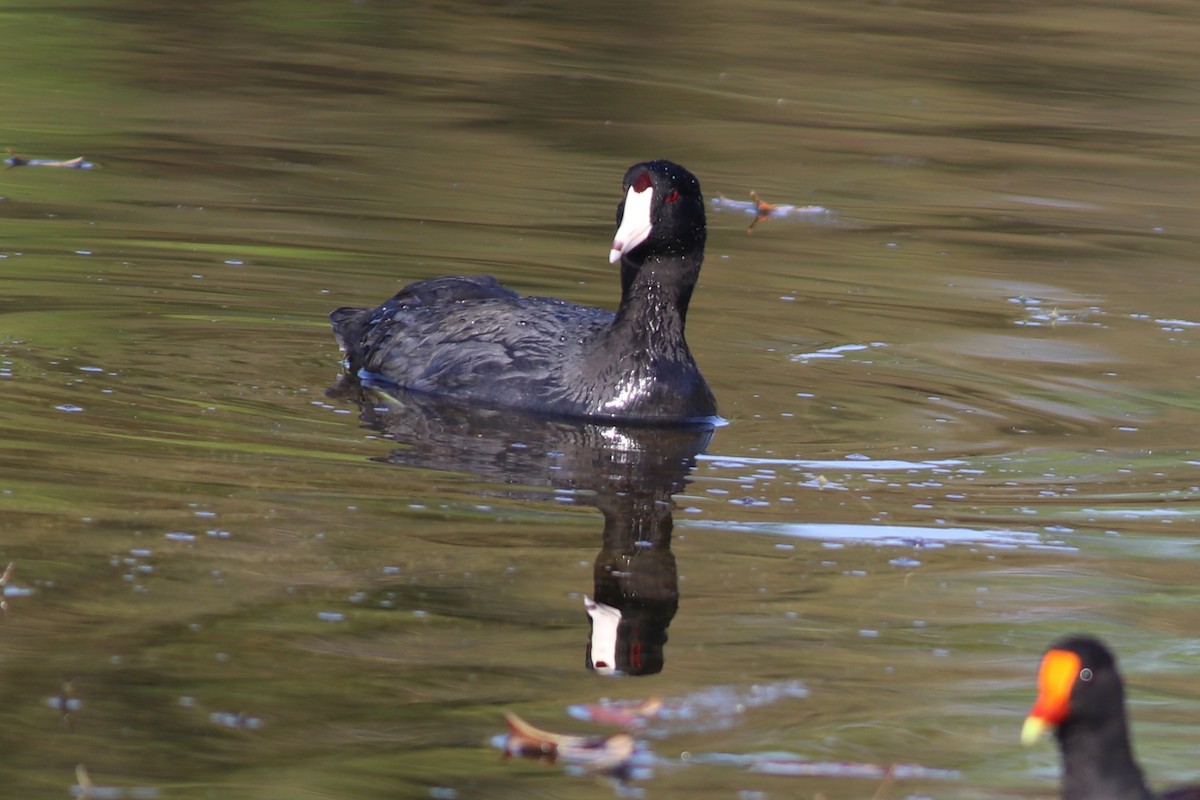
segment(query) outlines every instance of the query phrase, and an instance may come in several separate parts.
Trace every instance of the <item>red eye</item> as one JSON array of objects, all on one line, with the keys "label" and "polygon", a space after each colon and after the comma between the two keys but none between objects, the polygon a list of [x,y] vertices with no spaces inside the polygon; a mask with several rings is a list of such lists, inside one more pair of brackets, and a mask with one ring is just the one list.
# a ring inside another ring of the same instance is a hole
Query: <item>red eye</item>
[{"label": "red eye", "polygon": [[676,202],[679,198],[679,194],[677,190],[672,190],[665,198],[665,203],[672,203]]}]

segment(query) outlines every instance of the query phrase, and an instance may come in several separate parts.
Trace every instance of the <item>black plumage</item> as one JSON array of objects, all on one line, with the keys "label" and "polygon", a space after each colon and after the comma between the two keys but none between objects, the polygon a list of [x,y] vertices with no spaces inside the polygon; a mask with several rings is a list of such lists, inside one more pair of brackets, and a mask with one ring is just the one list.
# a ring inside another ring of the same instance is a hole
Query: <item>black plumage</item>
[{"label": "black plumage", "polygon": [[444,276],[412,284],[375,309],[341,308],[331,315],[335,335],[345,355],[346,368],[363,380],[489,407],[518,409],[548,416],[659,423],[696,421],[716,415],[716,403],[688,348],[684,333],[687,309],[702,263],[706,233],[704,205],[699,183],[687,169],[662,160],[633,165],[626,173],[611,260],[620,262],[622,294],[616,313],[549,297],[520,296],[489,276]]}]

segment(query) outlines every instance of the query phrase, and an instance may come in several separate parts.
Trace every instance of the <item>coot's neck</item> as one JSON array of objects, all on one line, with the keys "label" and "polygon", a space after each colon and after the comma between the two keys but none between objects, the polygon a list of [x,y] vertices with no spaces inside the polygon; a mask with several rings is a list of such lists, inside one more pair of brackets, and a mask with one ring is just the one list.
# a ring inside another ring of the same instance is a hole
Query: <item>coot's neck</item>
[{"label": "coot's neck", "polygon": [[631,262],[628,258],[622,259],[622,298],[612,326],[614,333],[635,340],[660,352],[669,352],[663,345],[683,344],[686,315],[700,263],[700,256],[675,256],[665,257],[651,256],[640,264]]},{"label": "coot's neck", "polygon": [[1128,736],[1125,715],[1121,713],[1110,717],[1097,727],[1095,719],[1085,725],[1067,720],[1057,730],[1063,763],[1062,800],[1153,800],[1133,755]]}]

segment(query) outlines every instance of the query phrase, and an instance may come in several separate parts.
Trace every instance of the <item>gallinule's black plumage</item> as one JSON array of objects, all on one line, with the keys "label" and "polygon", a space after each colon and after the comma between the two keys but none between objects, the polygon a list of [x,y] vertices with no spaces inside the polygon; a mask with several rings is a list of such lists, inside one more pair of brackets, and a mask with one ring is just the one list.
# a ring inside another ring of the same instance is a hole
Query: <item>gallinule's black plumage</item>
[{"label": "gallinule's black plumage", "polygon": [[616,313],[546,297],[523,297],[499,284],[492,276],[442,277],[409,285],[377,308],[341,308],[331,315],[335,335],[344,353],[346,368],[363,380],[490,407],[519,409],[549,416],[660,423],[700,420],[717,414],[714,397],[693,359],[683,333],[687,309],[701,266],[706,236],[705,213],[699,182],[688,170],[667,160],[632,165],[626,174],[610,262],[620,263],[622,294]]},{"label": "gallinule's black plumage", "polygon": [[1063,638],[1052,645],[1043,658],[1039,676],[1037,700],[1025,722],[1021,736],[1024,744],[1033,744],[1047,728],[1053,728],[1062,754],[1062,798],[1068,800],[1200,800],[1200,786],[1178,787],[1156,795],[1148,789],[1133,753],[1128,734],[1123,685],[1113,654],[1102,642],[1087,635]]}]

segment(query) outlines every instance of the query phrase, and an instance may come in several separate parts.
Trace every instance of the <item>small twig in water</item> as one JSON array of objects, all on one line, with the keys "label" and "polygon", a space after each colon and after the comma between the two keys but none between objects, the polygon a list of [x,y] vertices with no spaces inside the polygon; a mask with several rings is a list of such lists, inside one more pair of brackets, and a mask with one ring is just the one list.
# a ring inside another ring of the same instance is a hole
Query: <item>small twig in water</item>
[{"label": "small twig in water", "polygon": [[883,800],[887,797],[895,783],[895,764],[889,766],[883,779],[872,798],[872,800]]},{"label": "small twig in water", "polygon": [[3,573],[0,577],[0,614],[7,618],[8,607],[4,589],[12,575],[15,566],[15,562],[10,562]]},{"label": "small twig in water", "polygon": [[95,165],[85,160],[82,156],[65,160],[39,159],[29,158],[15,154],[10,148],[8,157],[5,161],[9,168],[28,166],[53,167],[77,169],[90,169]]},{"label": "small twig in water", "polygon": [[84,764],[81,763],[76,766],[76,779],[80,788],[79,798],[90,798],[94,786]]}]

